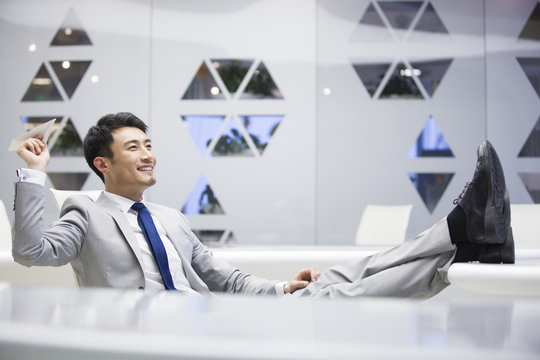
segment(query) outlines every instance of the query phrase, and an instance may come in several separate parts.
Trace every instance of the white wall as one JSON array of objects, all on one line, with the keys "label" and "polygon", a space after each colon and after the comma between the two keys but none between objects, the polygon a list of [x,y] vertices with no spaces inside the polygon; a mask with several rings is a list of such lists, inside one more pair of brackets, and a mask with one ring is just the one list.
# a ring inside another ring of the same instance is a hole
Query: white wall
[{"label": "white wall", "polygon": [[[540,172],[539,158],[518,159],[517,155],[540,114],[540,101],[514,57],[519,56],[540,57],[540,42],[516,39],[538,1],[526,0],[423,1],[422,10],[431,4],[448,31],[449,36],[410,32],[407,38],[381,36],[381,29],[358,28],[359,21],[372,1],[312,1],[212,1],[144,0],[62,1],[0,0],[0,62],[2,126],[0,141],[7,148],[9,140],[25,130],[18,117],[25,115],[43,116],[54,115],[70,116],[81,137],[103,114],[120,111],[132,111],[151,126],[151,135],[158,158],[158,183],[149,193],[148,198],[180,209],[200,175],[204,173],[224,208],[225,215],[189,216],[194,228],[232,231],[240,244],[296,244],[353,245],[356,228],[366,204],[413,204],[409,236],[425,228],[451,211],[453,201],[474,171],[476,145],[486,137],[494,143],[504,164],[512,203],[533,202],[518,175],[519,171]],[[215,158],[200,156],[181,120],[181,115],[281,114],[285,116],[264,155],[247,158]],[[202,62],[221,58],[263,61],[283,95],[283,100],[180,100]],[[452,57],[453,61],[433,97],[424,100],[376,99],[370,97],[351,65],[351,61],[411,61]],[[51,102],[20,102],[41,63],[65,59],[93,61],[71,100]],[[430,115],[434,117],[454,153],[454,158],[407,159],[407,153]],[[455,173],[434,212],[429,212],[406,174],[410,171]],[[50,41],[72,8],[92,41],[92,46],[50,47]],[[3,152],[0,156],[5,173],[0,179],[0,198],[7,204],[12,204],[14,169],[23,165],[14,153]],[[53,157],[49,171],[88,171],[82,157]],[[92,173],[82,189],[101,188],[100,180]],[[47,201],[47,221],[52,221],[57,213],[51,198]],[[99,75],[98,83],[90,82],[91,75]],[[34,52],[27,51],[30,43],[37,44]],[[331,95],[323,95],[324,88],[331,89]]]}]

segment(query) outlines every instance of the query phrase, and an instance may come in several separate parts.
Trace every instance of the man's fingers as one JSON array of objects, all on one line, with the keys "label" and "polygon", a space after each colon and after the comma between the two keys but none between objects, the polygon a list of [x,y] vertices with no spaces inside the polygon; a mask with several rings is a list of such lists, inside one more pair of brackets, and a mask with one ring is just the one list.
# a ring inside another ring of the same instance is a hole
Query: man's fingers
[{"label": "man's fingers", "polygon": [[310,282],[306,281],[293,280],[284,285],[284,292],[287,293],[293,293],[297,290],[304,288],[310,284],[308,283]]}]

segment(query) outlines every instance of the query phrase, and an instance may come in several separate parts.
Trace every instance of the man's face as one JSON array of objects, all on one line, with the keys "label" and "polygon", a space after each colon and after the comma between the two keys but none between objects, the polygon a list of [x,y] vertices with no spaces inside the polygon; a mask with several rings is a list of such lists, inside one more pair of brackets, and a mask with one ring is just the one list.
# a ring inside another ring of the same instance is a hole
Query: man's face
[{"label": "man's face", "polygon": [[137,128],[133,127],[123,127],[112,131],[113,141],[111,148],[113,155],[113,159],[104,158],[107,163],[108,167],[104,173],[105,179],[106,190],[128,198],[139,198],[146,189],[156,183],[155,170],[156,159],[152,149],[151,141],[144,132]]}]

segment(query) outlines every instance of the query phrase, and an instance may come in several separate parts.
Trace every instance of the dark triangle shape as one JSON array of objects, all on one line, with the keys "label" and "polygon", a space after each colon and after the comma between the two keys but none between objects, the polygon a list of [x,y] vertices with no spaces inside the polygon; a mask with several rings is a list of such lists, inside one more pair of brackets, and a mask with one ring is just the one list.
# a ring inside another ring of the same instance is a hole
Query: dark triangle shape
[{"label": "dark triangle shape", "polygon": [[393,28],[396,29],[405,30],[409,28],[414,18],[418,12],[422,4],[422,1],[377,1],[380,7],[386,17]]},{"label": "dark triangle shape", "polygon": [[89,175],[88,172],[71,173],[63,172],[48,172],[47,174],[51,181],[55,189],[60,190],[81,190],[85,182]]},{"label": "dark triangle shape", "polygon": [[540,173],[519,173],[520,178],[526,188],[527,191],[533,200],[534,204],[540,204]]},{"label": "dark triangle shape", "polygon": [[366,11],[363,16],[360,20],[359,23],[364,25],[368,25],[381,27],[385,27],[385,25],[381,18],[377,12],[373,4],[374,3],[370,3]]},{"label": "dark triangle shape", "polygon": [[424,12],[420,18],[415,28],[416,31],[422,31],[436,33],[444,33],[448,34],[447,30],[431,3],[429,2]]},{"label": "dark triangle shape", "polygon": [[540,58],[517,58],[517,60],[537,94],[540,98]]},{"label": "dark triangle shape", "polygon": [[182,212],[187,215],[199,215],[220,214],[224,214],[224,211],[213,190],[210,186],[205,176],[201,174],[201,176],[192,190],[182,209]]},{"label": "dark triangle shape", "polygon": [[411,71],[402,63],[399,63],[396,67],[380,96],[380,98],[392,98],[415,99],[422,98],[421,92],[419,90],[416,84],[411,76],[406,74]]},{"label": "dark triangle shape", "polygon": [[43,63],[39,69],[32,81],[21,101],[61,101],[63,100],[50,75],[47,69]]},{"label": "dark triangle shape", "polygon": [[533,11],[529,17],[521,32],[518,37],[520,39],[524,39],[540,41],[540,3],[537,3]]},{"label": "dark triangle shape", "polygon": [[184,124],[201,155],[204,156],[212,140],[218,133],[226,116],[218,115],[187,115],[182,117]]},{"label": "dark triangle shape", "polygon": [[528,137],[521,150],[518,157],[540,157],[540,118],[539,118]]},{"label": "dark triangle shape", "polygon": [[241,98],[246,99],[284,99],[279,89],[275,83],[272,77],[263,62],[261,62],[257,69],[253,74],[246,88],[241,97]]},{"label": "dark triangle shape", "polygon": [[372,98],[389,68],[391,64],[389,63],[365,64],[353,64],[352,65],[358,76],[366,89]]},{"label": "dark triangle shape", "polygon": [[249,145],[242,134],[241,126],[234,117],[229,118],[212,151],[212,156],[220,157],[221,156],[254,156],[254,155]]},{"label": "dark triangle shape", "polygon": [[429,95],[433,98],[435,91],[440,84],[443,78],[452,62],[453,59],[443,59],[441,60],[419,62],[411,63],[412,68],[420,70],[420,74],[418,76],[424,88]]},{"label": "dark triangle shape", "polygon": [[64,46],[87,45],[92,45],[92,43],[86,32],[83,28],[78,18],[73,9],[70,9],[63,22],[61,26],[52,40],[49,46]]},{"label": "dark triangle shape", "polygon": [[430,213],[434,211],[448,185],[453,177],[454,173],[407,173],[410,179],[427,208]]},{"label": "dark triangle shape", "polygon": [[[50,63],[69,98],[72,97],[79,84],[91,63],[91,61],[51,61]],[[70,66],[66,66],[67,62]]]},{"label": "dark triangle shape", "polygon": [[237,90],[250,68],[253,63],[253,60],[227,59],[212,59],[211,61],[214,66],[219,74],[228,91],[232,94],[236,93]]},{"label": "dark triangle shape", "polygon": [[252,141],[259,152],[261,156],[272,139],[284,116],[280,115],[275,116],[269,115],[250,115],[248,116],[239,116],[239,119],[242,123],[250,136]]},{"label": "dark triangle shape", "polygon": [[195,235],[201,242],[207,246],[219,246],[221,242],[222,237],[225,232],[225,230],[193,230],[193,231]]},{"label": "dark triangle shape", "polygon": [[51,156],[83,156],[83,144],[79,135],[70,118],[68,120],[57,138],[51,150]]},{"label": "dark triangle shape", "polygon": [[213,77],[210,71],[204,62],[202,62],[193,79],[190,85],[184,94],[181,100],[202,100],[221,99],[225,99],[220,88]]},{"label": "dark triangle shape", "polygon": [[432,116],[426,122],[422,131],[411,147],[408,154],[407,158],[432,157],[454,157],[454,155],[446,140],[439,127],[436,123]]}]

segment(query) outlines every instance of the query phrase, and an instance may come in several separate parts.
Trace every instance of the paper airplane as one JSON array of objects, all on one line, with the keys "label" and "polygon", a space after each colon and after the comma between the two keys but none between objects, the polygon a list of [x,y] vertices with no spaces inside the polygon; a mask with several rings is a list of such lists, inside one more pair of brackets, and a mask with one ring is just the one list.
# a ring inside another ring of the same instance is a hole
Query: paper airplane
[{"label": "paper airplane", "polygon": [[45,143],[47,143],[49,137],[54,124],[57,118],[54,118],[18,136],[12,140],[10,145],[8,151],[16,151],[23,143],[26,139],[31,138],[35,138],[39,136],[43,136],[42,141]]}]

